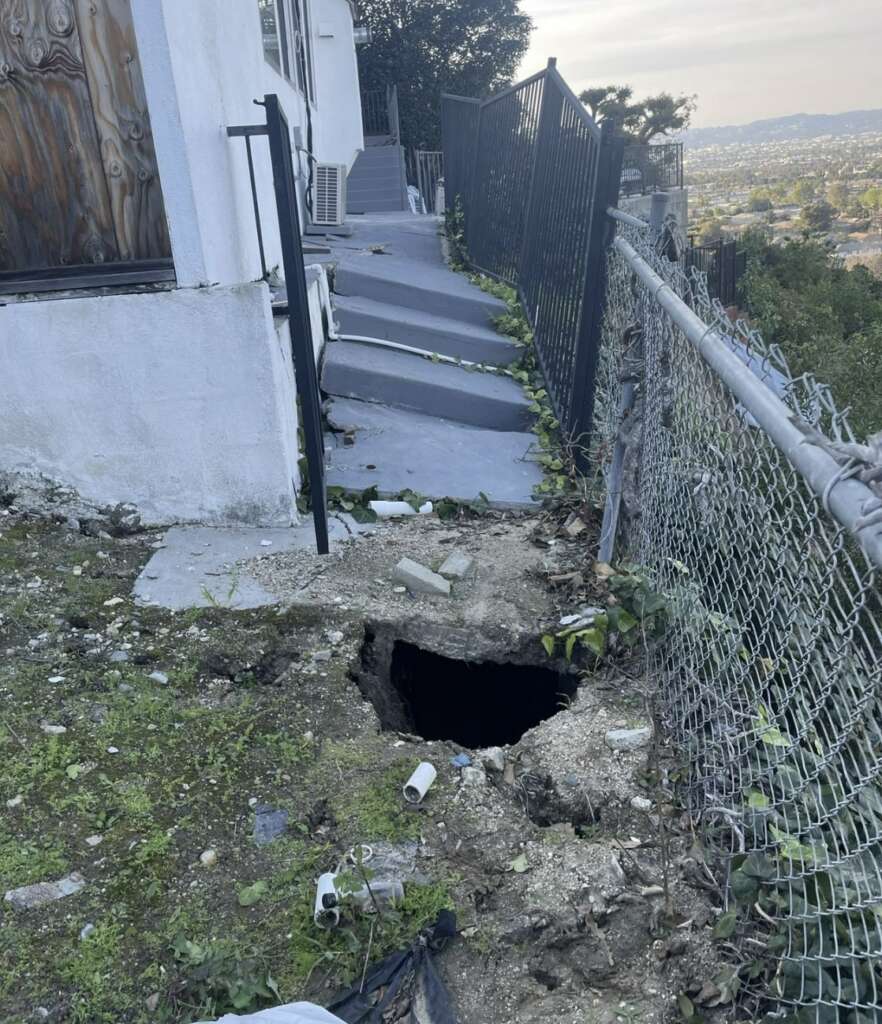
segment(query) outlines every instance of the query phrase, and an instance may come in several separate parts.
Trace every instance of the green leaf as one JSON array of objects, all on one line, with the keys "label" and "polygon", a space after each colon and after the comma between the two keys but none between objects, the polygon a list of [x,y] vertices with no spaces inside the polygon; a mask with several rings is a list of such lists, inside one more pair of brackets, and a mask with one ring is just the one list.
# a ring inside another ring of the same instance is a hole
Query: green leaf
[{"label": "green leaf", "polygon": [[719,918],[714,927],[712,934],[714,939],[725,939],[731,937],[735,930],[737,923],[737,914],[734,910],[725,913]]},{"label": "green leaf", "polygon": [[606,641],[605,634],[601,629],[595,626],[581,631],[577,634],[582,644],[589,648],[598,658],[604,654]]},{"label": "green leaf", "polygon": [[580,634],[571,634],[566,638],[565,645],[565,656],[567,661],[571,661],[574,648]]},{"label": "green leaf", "polygon": [[695,1017],[695,1006],[685,993],[680,993],[677,998],[678,1006],[681,1014],[683,1018],[687,1023],[693,1021]]},{"label": "green leaf", "polygon": [[509,863],[509,869],[516,873],[524,873],[529,870],[529,865],[526,854],[521,854]]},{"label": "green leaf", "polygon": [[758,810],[765,810],[770,806],[770,802],[767,796],[759,791],[755,790],[750,790],[748,798],[748,805],[751,809]]},{"label": "green leaf", "polygon": [[66,774],[69,779],[76,780],[82,772],[84,766],[80,764],[72,764],[66,767]]},{"label": "green leaf", "polygon": [[548,656],[553,658],[556,646],[556,641],[554,636],[549,634],[544,634],[541,639],[541,642]]},{"label": "green leaf", "polygon": [[262,880],[258,880],[250,886],[239,890],[238,897],[239,906],[248,907],[256,904],[262,900],[267,893],[269,889],[267,882]]}]

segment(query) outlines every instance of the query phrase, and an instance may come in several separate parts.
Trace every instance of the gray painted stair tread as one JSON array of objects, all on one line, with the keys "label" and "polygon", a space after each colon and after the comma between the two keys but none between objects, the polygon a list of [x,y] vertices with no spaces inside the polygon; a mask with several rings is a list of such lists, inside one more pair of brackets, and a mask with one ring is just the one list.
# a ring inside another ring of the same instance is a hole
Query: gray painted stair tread
[{"label": "gray painted stair tread", "polygon": [[334,295],[334,303],[342,333],[381,338],[474,362],[488,362],[494,365],[507,365],[519,359],[521,350],[515,342],[501,335],[492,328],[463,322],[426,312],[354,296]]},{"label": "gray painted stair tread", "polygon": [[528,431],[535,417],[530,411],[531,402],[518,384],[509,377],[465,368],[415,355],[364,343],[336,341],[326,347],[322,376],[322,388],[328,394],[390,405],[481,427],[506,431]]},{"label": "gray painted stair tread", "polygon": [[408,489],[435,499],[449,497],[463,501],[474,500],[482,491],[496,507],[536,507],[532,489],[543,480],[541,469],[530,457],[537,440],[532,433],[500,432],[478,429],[412,412],[336,397],[328,402],[328,421],[335,430],[355,429],[355,445],[343,446],[342,434],[329,437],[327,484],[359,491],[375,485],[381,496],[395,495]]},{"label": "gray painted stair tread", "polygon": [[442,264],[434,265],[428,261],[403,258],[392,255],[347,255],[340,258],[335,275],[335,291],[340,294],[357,296],[400,305],[487,326],[492,319],[507,312],[506,304],[472,284],[465,276],[454,272]]}]

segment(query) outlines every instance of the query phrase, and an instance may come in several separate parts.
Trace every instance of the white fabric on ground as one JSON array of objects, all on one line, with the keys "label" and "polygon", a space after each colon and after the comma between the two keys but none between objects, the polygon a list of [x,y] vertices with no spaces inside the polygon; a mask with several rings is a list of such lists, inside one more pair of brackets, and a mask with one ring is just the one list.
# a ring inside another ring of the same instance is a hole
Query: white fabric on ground
[{"label": "white fabric on ground", "polygon": [[217,1022],[199,1022],[199,1024],[343,1024],[338,1017],[331,1014],[322,1008],[310,1003],[296,1003],[276,1007],[245,1016],[226,1015]]}]

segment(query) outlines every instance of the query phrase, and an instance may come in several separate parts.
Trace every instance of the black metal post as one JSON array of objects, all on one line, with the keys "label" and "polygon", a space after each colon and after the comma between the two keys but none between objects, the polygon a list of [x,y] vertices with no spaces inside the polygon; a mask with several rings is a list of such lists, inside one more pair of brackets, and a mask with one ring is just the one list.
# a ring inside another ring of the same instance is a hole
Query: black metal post
[{"label": "black metal post", "polygon": [[601,139],[592,205],[588,255],[576,351],[576,360],[569,420],[566,426],[569,437],[576,445],[575,454],[577,465],[584,471],[589,468],[587,445],[593,421],[596,376],[606,302],[607,279],[606,268],[608,250],[615,236],[615,222],[606,213],[608,207],[617,207],[625,141],[616,135],[614,123],[608,119],[601,124]]},{"label": "black metal post", "polygon": [[317,548],[320,554],[328,554],[329,544],[321,402],[309,316],[309,309],[289,126],[275,93],[265,95],[267,130],[273,174],[288,303],[291,342],[306,454]]}]

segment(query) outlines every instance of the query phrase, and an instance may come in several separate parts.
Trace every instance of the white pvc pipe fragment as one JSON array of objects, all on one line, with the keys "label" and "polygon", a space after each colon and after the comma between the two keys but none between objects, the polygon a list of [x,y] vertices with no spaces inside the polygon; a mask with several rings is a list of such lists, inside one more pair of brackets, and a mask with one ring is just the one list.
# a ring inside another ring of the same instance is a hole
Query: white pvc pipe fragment
[{"label": "white pvc pipe fragment", "polygon": [[655,299],[702,357],[746,409],[799,473],[835,519],[859,542],[866,555],[875,566],[882,569],[882,535],[877,526],[857,526],[868,508],[877,499],[868,486],[855,478],[842,479],[843,467],[823,448],[807,442],[805,435],[792,423],[793,411],[756,376],[724,343],[714,328],[710,327],[687,306],[673,290],[624,239],[617,237],[613,245],[637,276],[652,292]]},{"label": "white pvc pipe fragment", "polygon": [[328,872],[321,875],[318,880],[314,908],[314,921],[317,926],[328,929],[338,926],[340,920],[339,897],[336,889],[334,873]]},{"label": "white pvc pipe fragment", "polygon": [[414,804],[421,803],[427,792],[434,782],[437,776],[437,772],[433,765],[428,762],[421,762],[415,770],[403,788],[403,795],[408,802]]}]

